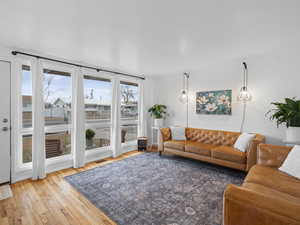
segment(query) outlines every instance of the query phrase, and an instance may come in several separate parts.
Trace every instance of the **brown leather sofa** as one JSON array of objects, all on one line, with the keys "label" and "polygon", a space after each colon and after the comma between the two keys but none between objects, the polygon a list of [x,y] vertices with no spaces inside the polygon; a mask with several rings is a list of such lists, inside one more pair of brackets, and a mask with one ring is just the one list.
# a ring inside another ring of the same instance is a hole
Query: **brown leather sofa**
[{"label": "brown leather sofa", "polygon": [[259,143],[264,143],[265,139],[263,135],[256,134],[255,138],[252,140],[246,153],[236,150],[233,146],[235,142],[241,133],[217,130],[212,130],[193,128],[185,128],[186,141],[180,141],[172,140],[171,128],[162,128],[161,131],[160,140],[158,148],[160,153],[169,153],[199,160],[224,166],[244,171],[248,171],[252,166],[256,164],[257,156],[257,147]]},{"label": "brown leather sofa", "polygon": [[253,167],[249,172],[242,186],[228,185],[224,193],[224,200],[223,223],[225,225],[300,225],[300,180],[284,173],[278,170],[284,161],[292,147],[281,146],[277,146],[266,144],[260,144],[258,152],[258,164]]}]

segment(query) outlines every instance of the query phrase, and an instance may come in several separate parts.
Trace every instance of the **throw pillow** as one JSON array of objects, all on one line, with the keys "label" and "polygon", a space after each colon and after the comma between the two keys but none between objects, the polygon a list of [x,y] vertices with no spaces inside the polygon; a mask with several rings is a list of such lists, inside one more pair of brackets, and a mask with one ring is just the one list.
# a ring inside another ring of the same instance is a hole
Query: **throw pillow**
[{"label": "throw pillow", "polygon": [[287,157],[280,168],[279,169],[279,170],[288,174],[299,179],[300,179],[300,147],[299,145],[295,145],[289,153]]},{"label": "throw pillow", "polygon": [[171,127],[170,130],[171,128],[171,132],[172,140],[186,140],[185,131],[185,127]]},{"label": "throw pillow", "polygon": [[249,147],[250,142],[255,136],[255,134],[243,133],[238,137],[238,138],[235,143],[234,145],[234,149],[235,148],[242,152],[246,152],[248,147]]}]

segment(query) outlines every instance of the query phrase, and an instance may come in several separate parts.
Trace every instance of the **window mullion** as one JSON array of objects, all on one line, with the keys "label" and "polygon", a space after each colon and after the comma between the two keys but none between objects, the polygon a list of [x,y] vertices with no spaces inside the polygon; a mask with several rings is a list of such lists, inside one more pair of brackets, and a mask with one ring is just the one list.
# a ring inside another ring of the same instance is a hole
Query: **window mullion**
[{"label": "window mullion", "polygon": [[33,179],[45,178],[45,172],[45,144],[44,121],[44,113],[43,90],[43,68],[42,63],[39,59],[35,59],[34,64],[32,67],[33,89],[33,140],[32,138],[33,144],[32,154],[33,156]]}]

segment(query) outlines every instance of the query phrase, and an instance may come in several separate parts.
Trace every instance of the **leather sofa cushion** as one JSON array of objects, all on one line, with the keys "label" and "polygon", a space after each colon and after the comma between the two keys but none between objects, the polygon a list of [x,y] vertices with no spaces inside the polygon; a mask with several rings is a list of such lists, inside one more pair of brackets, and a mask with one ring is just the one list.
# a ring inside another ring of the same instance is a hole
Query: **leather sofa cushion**
[{"label": "leather sofa cushion", "polygon": [[277,191],[286,193],[295,197],[300,198],[300,180],[282,172],[277,169],[274,168],[257,165],[255,165],[250,171],[247,176],[244,182],[260,184],[269,188],[277,190]]},{"label": "leather sofa cushion", "polygon": [[220,146],[216,148],[213,148],[211,151],[212,158],[218,159],[225,160],[233,162],[242,164],[246,163],[246,153],[240,151],[235,149],[235,148],[228,146]]},{"label": "leather sofa cushion", "polygon": [[185,142],[187,141],[183,140],[170,140],[172,141],[167,141],[164,143],[164,147],[169,148],[170,148],[183,151],[185,150]]},{"label": "leather sofa cushion", "polygon": [[215,145],[207,144],[191,141],[187,141],[185,148],[185,151],[188,152],[194,153],[207,156],[211,156],[211,149],[215,148],[216,147]]},{"label": "leather sofa cushion", "polygon": [[186,134],[187,140],[194,141],[207,144],[216,145],[220,145],[233,146],[233,145],[241,133],[237,132],[233,132],[217,130],[212,130],[193,128],[186,128]]}]

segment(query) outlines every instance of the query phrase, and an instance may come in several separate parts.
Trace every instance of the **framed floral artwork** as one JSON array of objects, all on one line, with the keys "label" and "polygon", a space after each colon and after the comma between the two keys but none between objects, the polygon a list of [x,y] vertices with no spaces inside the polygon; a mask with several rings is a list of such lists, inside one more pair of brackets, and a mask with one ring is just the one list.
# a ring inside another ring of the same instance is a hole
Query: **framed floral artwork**
[{"label": "framed floral artwork", "polygon": [[232,111],[232,104],[231,106],[232,100],[232,90],[216,90],[218,91],[213,91],[197,92],[196,95],[196,112],[197,114],[218,115],[231,115]]}]

